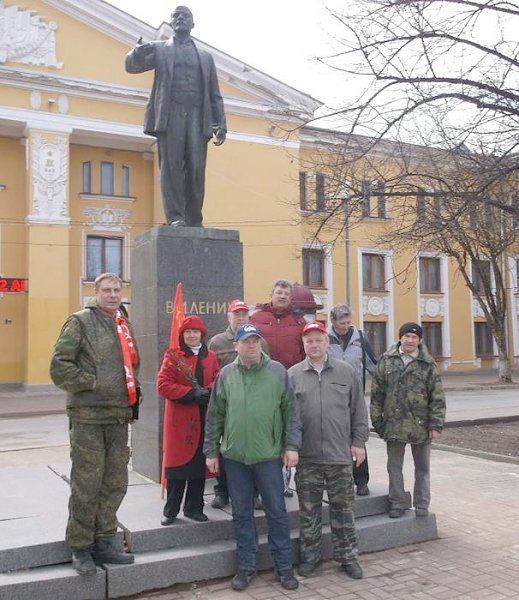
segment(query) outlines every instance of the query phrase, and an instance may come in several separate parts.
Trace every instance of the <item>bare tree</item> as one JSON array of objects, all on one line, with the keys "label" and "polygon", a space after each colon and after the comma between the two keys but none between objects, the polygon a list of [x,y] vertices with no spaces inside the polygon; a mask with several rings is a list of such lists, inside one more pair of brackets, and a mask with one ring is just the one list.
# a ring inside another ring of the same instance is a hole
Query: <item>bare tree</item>
[{"label": "bare tree", "polygon": [[312,226],[316,238],[329,242],[343,236],[345,224],[351,229],[362,219],[389,215],[376,212],[380,207],[389,206],[390,220],[372,242],[416,251],[435,251],[452,258],[490,326],[498,349],[501,381],[512,380],[507,341],[507,293],[506,252],[517,249],[519,214],[517,187],[519,180],[519,44],[516,32],[519,27],[519,3],[496,0],[359,0],[347,4],[344,13],[330,13],[343,29],[340,52],[320,60],[341,71],[349,82],[361,82],[362,93],[354,100],[333,110],[334,126],[342,132],[333,134],[316,128],[306,134],[312,147],[305,169],[321,173],[327,182],[326,209],[305,211],[305,221]]}]

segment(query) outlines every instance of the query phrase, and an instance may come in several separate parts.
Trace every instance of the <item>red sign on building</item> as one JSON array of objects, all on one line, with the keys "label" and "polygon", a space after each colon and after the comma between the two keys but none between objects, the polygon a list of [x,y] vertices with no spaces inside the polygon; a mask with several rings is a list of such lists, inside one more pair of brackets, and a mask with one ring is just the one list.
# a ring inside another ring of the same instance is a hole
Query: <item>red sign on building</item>
[{"label": "red sign on building", "polygon": [[0,278],[0,293],[22,293],[27,292],[27,280],[18,278]]}]

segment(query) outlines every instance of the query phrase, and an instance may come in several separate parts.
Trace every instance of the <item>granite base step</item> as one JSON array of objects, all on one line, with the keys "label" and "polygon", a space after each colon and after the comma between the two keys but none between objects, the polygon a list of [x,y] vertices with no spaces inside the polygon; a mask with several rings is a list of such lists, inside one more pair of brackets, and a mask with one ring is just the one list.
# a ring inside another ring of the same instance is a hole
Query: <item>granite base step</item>
[{"label": "granite base step", "polygon": [[[197,543],[170,548],[136,553],[135,564],[121,566],[107,565],[102,569],[98,568],[95,576],[79,577],[69,565],[39,567],[34,569],[0,574],[0,597],[12,600],[70,600],[80,600],[104,598],[117,598],[135,594],[148,590],[169,587],[177,583],[186,583],[230,576],[236,571],[234,539],[227,539],[208,542],[203,535]],[[436,520],[433,514],[425,518],[416,518],[413,511],[407,511],[403,517],[397,520],[387,518],[387,513],[357,518],[358,545],[361,553],[377,551],[393,547],[435,539],[437,535]],[[271,569],[272,563],[268,550],[266,535],[259,535],[258,569]],[[329,524],[323,527],[323,559],[332,557],[332,545]],[[295,528],[292,532],[294,555],[297,563],[297,544],[298,532]]]}]

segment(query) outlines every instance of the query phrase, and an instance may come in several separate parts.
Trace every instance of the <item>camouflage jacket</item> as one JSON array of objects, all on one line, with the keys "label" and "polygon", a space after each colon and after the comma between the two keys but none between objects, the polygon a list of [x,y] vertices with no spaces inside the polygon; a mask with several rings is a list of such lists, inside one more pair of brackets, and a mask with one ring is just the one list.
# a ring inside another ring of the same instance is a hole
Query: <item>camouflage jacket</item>
[{"label": "camouflage jacket", "polygon": [[409,443],[425,443],[428,438],[428,431],[433,429],[441,431],[445,419],[446,403],[439,371],[437,366],[424,344],[420,344],[418,357],[405,366],[399,350],[399,342],[381,357],[372,381],[370,413],[372,424],[376,432],[385,440]]},{"label": "camouflage jacket", "polygon": [[128,402],[125,374],[121,349],[114,319],[106,316],[95,306],[71,314],[66,321],[55,345],[50,367],[50,375],[55,385],[67,392],[67,408],[69,415],[81,421],[110,423],[130,420],[131,412]]}]

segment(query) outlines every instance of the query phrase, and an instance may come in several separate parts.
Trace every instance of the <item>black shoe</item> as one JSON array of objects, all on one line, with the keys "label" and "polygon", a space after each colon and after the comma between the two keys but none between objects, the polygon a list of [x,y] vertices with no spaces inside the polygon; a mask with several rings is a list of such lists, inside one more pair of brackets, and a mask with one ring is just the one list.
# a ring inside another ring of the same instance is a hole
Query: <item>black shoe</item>
[{"label": "black shoe", "polygon": [[290,570],[282,573],[279,573],[277,577],[280,582],[282,587],[287,590],[296,590],[299,586],[299,582],[295,577],[291,568]]},{"label": "black shoe", "polygon": [[418,517],[427,517],[429,513],[427,508],[417,508],[419,507],[415,508],[415,516]]},{"label": "black shoe", "polygon": [[369,487],[368,487],[367,483],[364,483],[359,485],[358,484],[356,494],[359,496],[368,496],[370,493]]},{"label": "black shoe", "polygon": [[263,510],[263,506],[261,498],[259,496],[255,496],[254,499],[254,509],[257,510]]},{"label": "black shoe", "polygon": [[288,498],[292,498],[294,496],[294,492],[290,489],[288,489],[284,491],[284,497]]},{"label": "black shoe", "polygon": [[362,579],[363,575],[362,569],[357,559],[351,559],[342,564],[341,567],[346,573],[350,578],[357,579]]},{"label": "black shoe", "polygon": [[397,508],[391,508],[389,511],[389,517],[394,519],[396,518],[400,518],[404,515],[405,511],[405,509]]},{"label": "black shoe", "polygon": [[229,504],[229,497],[225,497],[221,495],[215,495],[215,496],[211,503],[211,507],[217,509],[222,509]]},{"label": "black shoe", "polygon": [[316,571],[317,565],[312,563],[304,562],[298,566],[297,570],[299,575],[306,578],[314,577],[316,575]]},{"label": "black shoe", "polygon": [[104,541],[97,542],[94,548],[94,561],[98,564],[106,563],[113,564],[130,564],[134,563],[135,559],[134,555],[129,553],[123,552],[117,549],[117,548],[111,540],[102,540]]},{"label": "black shoe", "polygon": [[176,517],[174,517],[162,516],[160,522],[162,526],[168,526],[174,523],[176,519]]},{"label": "black shoe", "polygon": [[72,553],[72,565],[78,574],[83,575],[91,575],[96,573],[96,567],[90,550],[79,550]]},{"label": "black shoe", "polygon": [[205,522],[209,520],[207,516],[204,513],[200,512],[189,512],[184,511],[184,516],[189,519],[199,522]]},{"label": "black shoe", "polygon": [[256,571],[250,571],[239,569],[233,578],[231,585],[232,589],[239,591],[245,590],[249,585],[251,581],[254,577],[256,575]]}]

